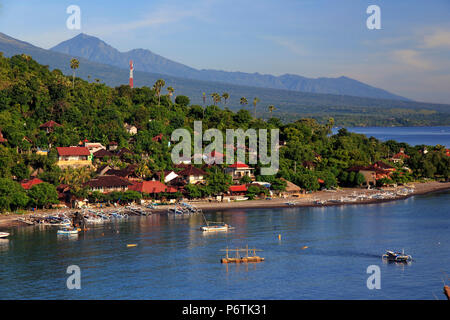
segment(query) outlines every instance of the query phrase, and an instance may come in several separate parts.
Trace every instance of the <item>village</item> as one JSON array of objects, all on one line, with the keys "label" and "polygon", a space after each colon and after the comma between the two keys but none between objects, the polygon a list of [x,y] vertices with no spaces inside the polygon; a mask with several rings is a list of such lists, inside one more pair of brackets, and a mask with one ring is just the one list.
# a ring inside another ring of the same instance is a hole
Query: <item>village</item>
[{"label": "village", "polygon": [[[401,164],[410,157],[402,149],[385,162],[378,161],[369,166],[353,166],[347,170],[349,174],[353,172],[363,178],[358,188],[323,188],[318,192],[310,192],[283,178],[278,179],[273,183],[256,178],[256,169],[244,163],[238,162],[228,165],[194,165],[188,157],[180,163],[173,165],[173,169],[154,173],[144,178],[139,166],[130,160],[133,152],[126,147],[119,148],[118,143],[112,141],[106,146],[98,142],[90,142],[86,139],[77,145],[68,147],[56,147],[58,160],[55,164],[63,170],[84,168],[90,174],[81,185],[88,193],[87,197],[77,197],[69,185],[62,183],[56,187],[59,203],[50,207],[55,208],[106,208],[110,206],[127,205],[132,202],[136,205],[151,205],[154,210],[158,204],[158,211],[167,211],[166,207],[160,205],[171,205],[188,200],[206,209],[219,207],[219,203],[226,203],[229,209],[231,203],[237,203],[231,207],[258,207],[308,205],[331,205],[341,203],[370,202],[407,196],[414,192],[414,186],[383,185],[384,189],[375,189],[383,179],[389,179],[397,170],[392,164]],[[214,196],[202,196],[200,192],[192,191],[195,186],[205,186],[210,169],[223,172],[230,183],[221,193]],[[36,177],[40,172],[36,169],[28,180],[21,181],[22,188],[28,190],[44,181]],[[202,155],[204,162],[213,163],[219,158],[221,163],[225,155],[214,150],[211,154]],[[54,130],[62,125],[50,120],[39,127],[50,135]],[[139,129],[125,123],[124,127],[132,138]],[[301,165],[310,170],[314,170],[316,162],[306,161]],[[155,142],[163,143],[163,135],[159,134],[151,139]],[[45,157],[49,151],[36,148],[35,153]],[[116,193],[115,201],[107,196]],[[320,155],[315,154],[316,160],[320,162]],[[324,184],[323,179],[317,179],[320,185]],[[245,147],[247,153],[253,151]],[[406,172],[412,171],[405,166]],[[35,214],[38,208],[32,208]],[[133,196],[126,197],[125,193]]]}]

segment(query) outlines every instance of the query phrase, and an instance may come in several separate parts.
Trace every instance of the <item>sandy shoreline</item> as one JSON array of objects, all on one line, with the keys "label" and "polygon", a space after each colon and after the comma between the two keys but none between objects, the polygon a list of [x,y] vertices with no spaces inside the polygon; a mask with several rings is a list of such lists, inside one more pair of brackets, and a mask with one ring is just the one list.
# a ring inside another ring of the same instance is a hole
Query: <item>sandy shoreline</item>
[{"label": "sandy shoreline", "polygon": [[[215,211],[247,209],[270,208],[314,207],[320,207],[342,205],[367,204],[393,201],[407,198],[412,196],[447,190],[450,190],[450,182],[440,182],[433,181],[422,183],[411,183],[407,186],[414,186],[414,192],[403,196],[396,196],[395,198],[381,199],[368,199],[349,202],[330,202],[330,200],[337,200],[341,198],[345,198],[356,194],[361,195],[379,194],[380,190],[370,190],[358,188],[344,188],[334,192],[326,191],[319,191],[307,194],[301,197],[281,198],[275,198],[271,200],[257,200],[245,201],[223,202],[189,202],[196,207],[205,211]],[[0,215],[0,230],[27,225],[17,220],[18,217],[24,217],[37,214],[44,214],[56,212],[57,208],[53,210],[40,210],[34,213],[31,212],[23,215],[13,214],[4,214]],[[163,205],[151,210],[154,213],[166,213],[168,208],[173,208],[174,205]],[[396,191],[405,187],[398,187],[396,188],[383,188],[384,191]],[[103,207],[104,211],[114,210],[117,208],[111,207]],[[323,204],[316,204],[317,200],[322,201],[326,200],[327,202]],[[66,209],[63,211],[77,211],[80,209]],[[293,202],[293,205],[288,205],[289,200]]]}]

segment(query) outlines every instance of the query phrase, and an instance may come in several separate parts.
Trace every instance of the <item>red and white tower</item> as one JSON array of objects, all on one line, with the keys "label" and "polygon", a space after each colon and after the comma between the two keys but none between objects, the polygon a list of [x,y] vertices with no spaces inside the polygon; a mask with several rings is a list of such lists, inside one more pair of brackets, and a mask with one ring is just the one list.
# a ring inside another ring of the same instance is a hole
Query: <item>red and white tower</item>
[{"label": "red and white tower", "polygon": [[129,85],[132,89],[133,87],[133,71],[134,69],[133,62],[134,61],[130,60],[130,70]]}]

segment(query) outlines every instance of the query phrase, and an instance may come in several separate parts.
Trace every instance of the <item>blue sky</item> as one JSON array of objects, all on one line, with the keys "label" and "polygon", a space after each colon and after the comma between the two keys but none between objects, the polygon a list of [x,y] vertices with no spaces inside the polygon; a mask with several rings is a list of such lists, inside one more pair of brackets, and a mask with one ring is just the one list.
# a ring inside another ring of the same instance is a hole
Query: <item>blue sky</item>
[{"label": "blue sky", "polygon": [[[450,103],[450,0],[433,0],[429,1],[407,0],[372,1],[358,0],[271,0],[200,0],[128,1],[0,0],[0,31],[14,37],[45,48],[49,48],[81,32],[98,37],[122,51],[138,48],[148,49],[165,57],[199,69],[217,69],[229,71],[257,72],[278,75],[288,73],[311,77],[332,77],[344,75],[407,97],[421,101]],[[73,3],[81,7],[81,31],[75,31],[66,29],[66,8]],[[381,30],[368,30],[366,26],[367,6],[377,4],[381,9]]]}]

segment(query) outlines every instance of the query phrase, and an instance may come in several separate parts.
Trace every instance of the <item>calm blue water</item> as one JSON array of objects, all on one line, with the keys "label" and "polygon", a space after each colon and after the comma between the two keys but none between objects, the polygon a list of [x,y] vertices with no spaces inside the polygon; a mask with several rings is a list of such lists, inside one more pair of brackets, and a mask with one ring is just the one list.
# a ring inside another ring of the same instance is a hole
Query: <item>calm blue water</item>
[{"label": "calm blue water", "polygon": [[[126,222],[105,225],[71,239],[57,237],[55,228],[41,230],[37,227],[14,229],[9,241],[0,242],[0,298],[5,299],[269,299],[427,299],[444,298],[441,292],[445,275],[450,276],[450,214],[449,209],[450,191],[379,204],[321,208],[300,208],[228,211],[207,214],[207,220],[224,221],[237,228],[229,233],[205,235],[197,229],[202,223],[202,217],[176,218],[160,215],[133,218]],[[243,265],[223,265],[219,261],[223,254],[219,250],[228,247],[243,247],[247,245],[264,250],[260,255],[267,259],[264,263]],[[410,265],[386,264],[380,256],[387,249],[401,250],[403,248],[416,260]],[[70,265],[80,265],[82,276],[82,290],[68,290],[66,286],[66,268]],[[366,270],[369,265],[378,265],[381,270],[381,290],[369,290],[366,286],[367,275]],[[139,244],[134,248],[126,248],[129,243]]]},{"label": "calm blue water", "polygon": [[[450,126],[442,126],[440,127],[358,127],[348,128],[346,129],[352,132],[359,133],[367,135],[368,137],[372,136],[382,141],[385,141],[391,139],[395,140],[399,142],[404,142],[414,146],[415,145],[433,145],[440,144],[450,148]],[[333,128],[333,134],[337,133],[338,128]]]}]

